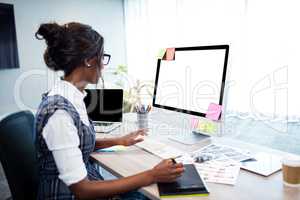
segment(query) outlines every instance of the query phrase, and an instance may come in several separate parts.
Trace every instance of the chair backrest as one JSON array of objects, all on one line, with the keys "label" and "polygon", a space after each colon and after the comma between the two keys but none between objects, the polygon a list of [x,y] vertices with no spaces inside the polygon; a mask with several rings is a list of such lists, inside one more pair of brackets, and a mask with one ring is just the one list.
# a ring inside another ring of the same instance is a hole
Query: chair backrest
[{"label": "chair backrest", "polygon": [[30,111],[22,111],[10,115],[3,119],[0,123],[0,160],[2,164],[6,178],[8,182],[11,193],[14,200],[21,200],[28,199],[32,200],[36,199],[36,195],[38,183],[38,178],[36,157],[35,144],[34,116]]}]

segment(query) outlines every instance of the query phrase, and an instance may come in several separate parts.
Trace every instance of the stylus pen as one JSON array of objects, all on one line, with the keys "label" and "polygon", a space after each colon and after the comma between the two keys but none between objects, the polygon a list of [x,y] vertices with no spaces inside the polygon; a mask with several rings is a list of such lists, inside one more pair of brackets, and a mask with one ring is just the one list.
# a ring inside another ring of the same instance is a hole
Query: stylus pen
[{"label": "stylus pen", "polygon": [[175,159],[173,158],[171,158],[173,164],[176,164],[177,163]]},{"label": "stylus pen", "polygon": [[181,155],[171,158],[172,163],[175,164],[177,163],[175,159],[181,157]]}]

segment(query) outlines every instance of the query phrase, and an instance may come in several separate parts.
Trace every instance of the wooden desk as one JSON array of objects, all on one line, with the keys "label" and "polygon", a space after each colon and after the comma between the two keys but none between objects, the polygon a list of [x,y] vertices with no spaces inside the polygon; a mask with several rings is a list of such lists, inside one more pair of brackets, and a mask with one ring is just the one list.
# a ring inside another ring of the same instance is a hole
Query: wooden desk
[{"label": "wooden desk", "polygon": [[[296,200],[300,199],[300,188],[290,188],[283,185],[282,180],[282,173],[278,172],[268,177],[264,177],[242,170],[241,169],[237,182],[235,186],[225,185],[221,184],[207,183],[210,193],[208,197],[198,197],[184,198],[188,200],[200,199],[207,200],[249,200],[257,199],[270,200]],[[145,151],[135,146],[131,146],[127,151],[116,152],[96,153],[92,154],[92,158],[107,170],[118,177],[126,177],[143,171],[151,168],[158,163],[162,159]],[[219,143],[245,148],[253,152],[267,152],[282,155],[286,154],[286,153],[258,146],[224,138],[214,138],[213,141]],[[150,198],[153,199],[160,199],[156,183],[140,189],[140,191]],[[126,119],[124,125],[121,129],[116,130],[113,135],[117,134],[126,133],[135,129],[135,125],[130,121],[126,123]],[[183,145],[179,143],[168,140],[168,144],[187,151],[191,151],[200,147],[196,145],[190,146]],[[98,137],[106,137],[109,135],[103,135],[99,134]],[[163,142],[166,139],[162,139]]]}]

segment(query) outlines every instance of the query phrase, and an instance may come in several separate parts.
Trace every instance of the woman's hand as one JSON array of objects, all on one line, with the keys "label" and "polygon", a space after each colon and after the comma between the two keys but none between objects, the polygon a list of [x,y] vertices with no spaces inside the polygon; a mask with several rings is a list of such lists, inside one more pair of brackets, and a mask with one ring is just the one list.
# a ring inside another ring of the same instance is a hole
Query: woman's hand
[{"label": "woman's hand", "polygon": [[142,136],[145,136],[146,134],[147,129],[139,129],[139,130],[132,132],[126,135],[119,138],[119,143],[120,145],[129,146],[133,145],[144,140]]},{"label": "woman's hand", "polygon": [[167,159],[162,161],[158,164],[151,170],[153,181],[154,182],[172,182],[176,180],[177,178],[181,176],[184,171],[184,168],[182,163],[178,163],[174,164],[171,159]]}]

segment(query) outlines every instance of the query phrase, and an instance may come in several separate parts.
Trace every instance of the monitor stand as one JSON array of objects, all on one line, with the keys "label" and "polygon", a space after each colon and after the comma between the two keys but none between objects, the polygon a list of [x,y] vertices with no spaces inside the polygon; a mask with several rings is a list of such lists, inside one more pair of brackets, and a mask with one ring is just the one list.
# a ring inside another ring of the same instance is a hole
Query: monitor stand
[{"label": "monitor stand", "polygon": [[189,133],[183,134],[174,135],[169,137],[168,138],[177,142],[179,142],[186,145],[192,145],[206,142],[210,142],[211,138],[211,136],[195,131],[191,130],[189,130]]}]

